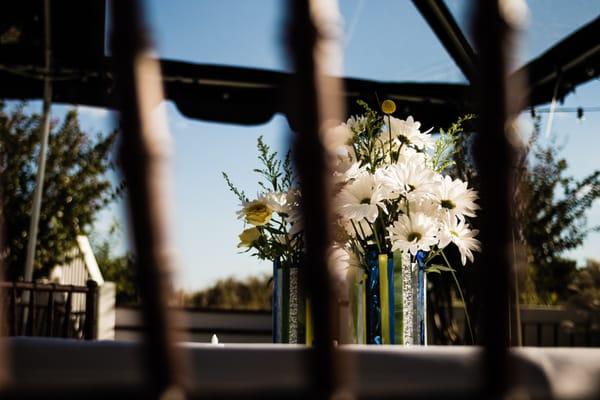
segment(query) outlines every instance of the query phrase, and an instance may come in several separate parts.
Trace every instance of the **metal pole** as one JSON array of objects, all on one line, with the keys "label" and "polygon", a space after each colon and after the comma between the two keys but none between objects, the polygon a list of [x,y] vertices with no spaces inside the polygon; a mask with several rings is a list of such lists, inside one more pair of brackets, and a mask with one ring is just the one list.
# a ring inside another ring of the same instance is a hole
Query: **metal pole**
[{"label": "metal pole", "polygon": [[32,281],[39,220],[42,198],[44,182],[48,141],[50,129],[50,120],[52,96],[52,86],[50,74],[51,66],[51,57],[50,0],[44,0],[44,7],[45,47],[45,70],[44,79],[42,125],[41,136],[41,143],[38,161],[38,169],[36,179],[36,185],[32,205],[25,267],[24,274],[24,280],[27,282]]}]

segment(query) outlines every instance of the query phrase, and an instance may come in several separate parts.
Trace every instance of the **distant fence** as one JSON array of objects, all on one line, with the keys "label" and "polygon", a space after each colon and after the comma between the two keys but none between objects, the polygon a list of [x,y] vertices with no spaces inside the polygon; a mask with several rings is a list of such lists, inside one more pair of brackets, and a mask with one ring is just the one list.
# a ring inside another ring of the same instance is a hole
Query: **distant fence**
[{"label": "distant fence", "polygon": [[527,346],[548,346],[561,347],[565,346],[570,347],[576,346],[581,347],[596,347],[600,346],[600,331],[597,326],[593,325],[575,311],[561,307],[528,307],[521,310],[521,317],[522,321],[521,332],[523,340],[523,344]]},{"label": "distant fence", "polygon": [[[173,310],[176,314],[176,328],[186,336],[186,340],[194,342],[210,342],[211,336],[216,333],[222,343],[268,343],[272,341],[271,324],[271,311],[222,310],[186,308]],[[568,347],[579,346],[583,347],[600,346],[600,331],[586,321],[574,311],[560,307],[546,307],[522,306],[521,313],[523,344],[527,346],[555,346]],[[116,312],[115,339],[120,340],[130,341],[140,339],[143,326],[139,310],[135,307],[117,307]],[[461,308],[455,308],[454,314],[460,327],[463,323],[463,312]]]},{"label": "distant fence", "polygon": [[[37,336],[70,338],[91,340],[97,338],[98,300],[98,284],[90,279],[85,286],[34,283],[28,282],[0,282],[0,292],[4,309],[2,315],[8,315],[8,330],[2,334],[12,336]],[[82,298],[74,298],[78,295]]]}]

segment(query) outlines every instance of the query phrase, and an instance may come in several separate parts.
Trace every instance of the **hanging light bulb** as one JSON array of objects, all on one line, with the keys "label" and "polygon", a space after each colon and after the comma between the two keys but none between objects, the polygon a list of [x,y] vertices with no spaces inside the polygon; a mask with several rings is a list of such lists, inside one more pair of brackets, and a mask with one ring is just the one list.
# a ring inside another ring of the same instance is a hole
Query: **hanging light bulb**
[{"label": "hanging light bulb", "polygon": [[533,107],[530,108],[531,118],[534,119],[535,119],[537,115],[536,109]]},{"label": "hanging light bulb", "polygon": [[582,107],[578,107],[580,108],[577,108],[577,116],[578,122],[582,123],[584,120],[584,111]]}]

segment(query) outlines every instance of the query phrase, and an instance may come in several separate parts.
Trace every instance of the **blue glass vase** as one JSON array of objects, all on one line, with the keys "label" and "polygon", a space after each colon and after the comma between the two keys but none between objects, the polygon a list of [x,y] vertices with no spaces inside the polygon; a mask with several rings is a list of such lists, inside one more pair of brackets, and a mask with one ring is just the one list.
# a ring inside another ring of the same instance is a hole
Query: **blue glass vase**
[{"label": "blue glass vase", "polygon": [[394,278],[394,260],[392,254],[380,254],[375,250],[371,249],[367,255],[367,277],[365,286],[366,298],[366,340],[367,344],[395,344],[395,301]]}]

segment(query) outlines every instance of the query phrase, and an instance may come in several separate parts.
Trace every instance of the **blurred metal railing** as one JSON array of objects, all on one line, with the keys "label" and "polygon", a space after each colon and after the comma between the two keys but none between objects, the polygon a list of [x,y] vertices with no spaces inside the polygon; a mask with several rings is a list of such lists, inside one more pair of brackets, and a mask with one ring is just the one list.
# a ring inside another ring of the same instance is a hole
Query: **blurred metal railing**
[{"label": "blurred metal railing", "polygon": [[[1,334],[12,336],[33,336],[58,337],[91,340],[96,339],[97,335],[98,301],[98,284],[90,279],[85,286],[32,283],[33,282],[0,282],[0,294],[2,298],[3,314],[7,316],[7,328]],[[77,293],[85,296],[83,307],[74,307],[74,297]],[[25,324],[23,323],[25,314],[30,315]]]},{"label": "blurred metal railing", "polygon": [[336,398],[353,398],[345,374],[346,370],[337,358],[334,346],[335,334],[334,330],[335,312],[333,288],[328,261],[328,253],[332,238],[331,230],[333,218],[332,204],[333,188],[330,178],[333,174],[330,165],[331,156],[322,142],[328,128],[340,121],[344,114],[341,96],[342,90],[339,79],[332,76],[332,68],[341,64],[338,39],[335,35],[335,22],[336,2],[329,0],[290,0],[289,5],[288,48],[294,71],[289,108],[293,123],[297,128],[294,149],[302,196],[301,203],[305,236],[306,254],[301,267],[301,277],[308,285],[308,295],[315,306],[313,312],[315,342],[307,371],[313,380],[312,397],[325,399]]},{"label": "blurred metal railing", "polygon": [[[112,2],[113,30],[113,49],[117,65],[122,137],[121,159],[129,190],[129,201],[139,280],[142,292],[148,374],[148,388],[141,388],[152,398],[182,398],[182,364],[173,345],[173,328],[167,308],[171,248],[168,226],[169,196],[167,163],[171,149],[165,124],[156,117],[156,109],[163,99],[158,63],[148,55],[150,48],[142,15],[141,0],[120,0]],[[291,88],[295,96],[288,104],[297,124],[295,152],[302,191],[307,253],[303,268],[314,305],[314,326],[316,341],[305,371],[314,380],[308,398],[353,398],[348,378],[348,363],[340,364],[334,344],[332,286],[328,270],[327,251],[331,235],[330,229],[332,192],[328,156],[320,139],[328,125],[342,117],[339,81],[328,75],[325,67],[331,60],[327,48],[332,44],[321,16],[332,3],[321,0],[291,0],[288,37],[290,54],[295,72]],[[511,123],[521,105],[510,101],[515,98],[514,80],[508,80],[508,62],[511,58],[514,17],[519,17],[507,1],[492,0],[478,2],[473,18],[479,62],[474,80],[478,87],[481,120],[475,148],[475,156],[481,176],[481,238],[483,246],[482,263],[487,269],[483,280],[485,353],[482,398],[503,398],[511,389],[509,354],[509,305],[512,262],[510,251],[512,185],[511,170],[516,149],[512,140]]]},{"label": "blurred metal railing", "polygon": [[122,132],[122,144],[120,156],[128,189],[129,209],[140,291],[143,302],[143,319],[147,328],[145,335],[145,361],[149,392],[156,397],[181,397],[182,381],[181,361],[174,345],[174,329],[167,306],[171,282],[173,248],[171,244],[169,212],[172,206],[169,200],[171,195],[169,162],[171,154],[171,140],[161,104],[164,100],[160,68],[156,58],[152,58],[152,50],[143,12],[141,0],[121,0],[112,2],[113,33],[112,44],[118,73],[117,88],[120,98],[120,125]]}]

